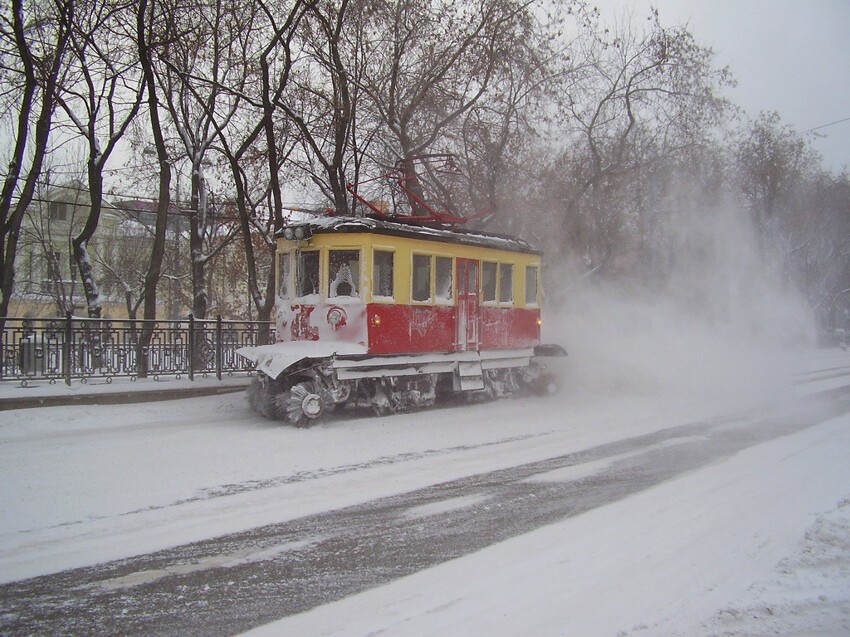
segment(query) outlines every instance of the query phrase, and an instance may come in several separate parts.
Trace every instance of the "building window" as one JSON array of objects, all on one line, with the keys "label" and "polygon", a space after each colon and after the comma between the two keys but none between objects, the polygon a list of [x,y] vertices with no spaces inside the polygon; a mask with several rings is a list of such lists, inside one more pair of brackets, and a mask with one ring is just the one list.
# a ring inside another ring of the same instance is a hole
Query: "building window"
[{"label": "building window", "polygon": [[493,262],[484,262],[482,265],[482,302],[496,302],[497,264]]},{"label": "building window", "polygon": [[435,257],[435,278],[436,298],[438,302],[453,302],[453,263],[452,258],[446,257]]},{"label": "building window", "polygon": [[306,251],[298,253],[296,264],[296,294],[300,297],[316,294],[319,292],[320,255],[318,251]]},{"label": "building window", "polygon": [[511,303],[513,300],[513,265],[501,263],[499,266],[499,303]]},{"label": "building window", "polygon": [[358,250],[330,250],[329,255],[329,286],[328,297],[357,297],[359,293],[358,286],[360,275],[360,254]]},{"label": "building window", "polygon": [[431,268],[431,257],[426,255],[413,255],[412,270],[412,299],[415,301],[429,301],[431,298],[430,290]]},{"label": "building window", "polygon": [[291,291],[291,253],[289,252],[279,253],[279,268],[278,272],[279,280],[279,291],[278,293],[281,298],[289,298]]},{"label": "building window", "polygon": [[380,251],[376,250],[373,254],[373,296],[379,297],[390,298],[394,297],[394,253],[389,251]]},{"label": "building window", "polygon": [[525,289],[525,305],[538,305],[539,276],[539,266],[526,266]]},{"label": "building window", "polygon": [[63,221],[67,219],[66,203],[61,201],[52,201],[49,205],[49,219],[52,221]]},{"label": "building window", "polygon": [[56,251],[52,251],[47,254],[47,279],[51,282],[59,282],[62,280],[61,271],[61,262],[62,256],[61,252]]},{"label": "building window", "polygon": [[35,281],[39,275],[37,257],[31,245],[26,257],[26,266],[27,270],[26,275],[26,291],[32,292],[36,290]]}]

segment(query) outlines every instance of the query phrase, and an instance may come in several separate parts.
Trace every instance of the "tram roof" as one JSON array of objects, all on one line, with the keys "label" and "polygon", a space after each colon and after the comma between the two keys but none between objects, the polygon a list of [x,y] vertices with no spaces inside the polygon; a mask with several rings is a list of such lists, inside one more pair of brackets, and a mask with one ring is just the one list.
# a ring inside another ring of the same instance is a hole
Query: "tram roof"
[{"label": "tram roof", "polygon": [[514,252],[542,255],[542,252],[524,240],[512,236],[454,227],[429,225],[408,221],[397,221],[371,217],[328,216],[290,222],[275,235],[282,238],[286,228],[309,227],[311,234],[338,233],[368,233],[483,247]]}]

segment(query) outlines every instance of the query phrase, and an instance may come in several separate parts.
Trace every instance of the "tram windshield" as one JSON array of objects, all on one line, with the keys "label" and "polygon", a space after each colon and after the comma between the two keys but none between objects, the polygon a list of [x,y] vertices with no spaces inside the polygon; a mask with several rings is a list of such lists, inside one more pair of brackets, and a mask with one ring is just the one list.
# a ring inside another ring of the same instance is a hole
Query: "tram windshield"
[{"label": "tram windshield", "polygon": [[301,297],[319,293],[320,253],[315,251],[304,251],[298,252],[296,263],[296,296]]},{"label": "tram windshield", "polygon": [[360,254],[358,250],[330,250],[329,255],[329,285],[328,298],[343,297],[357,297],[359,293],[358,285],[360,277]]}]

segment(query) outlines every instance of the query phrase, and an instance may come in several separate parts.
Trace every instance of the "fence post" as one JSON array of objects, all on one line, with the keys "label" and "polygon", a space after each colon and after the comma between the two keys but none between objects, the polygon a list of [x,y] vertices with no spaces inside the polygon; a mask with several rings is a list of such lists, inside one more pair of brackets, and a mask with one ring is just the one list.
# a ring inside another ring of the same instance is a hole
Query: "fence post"
[{"label": "fence post", "polygon": [[216,343],[215,354],[216,374],[217,380],[221,381],[222,379],[223,344],[222,339],[222,319],[221,314],[217,315],[216,332]]},{"label": "fence post", "polygon": [[71,311],[66,312],[65,335],[63,346],[63,368],[66,386],[71,386],[72,382],[72,372],[73,332],[73,319]]},{"label": "fence post", "polygon": [[194,316],[192,312],[189,315],[188,340],[188,376],[190,381],[194,381],[195,353],[195,331]]}]

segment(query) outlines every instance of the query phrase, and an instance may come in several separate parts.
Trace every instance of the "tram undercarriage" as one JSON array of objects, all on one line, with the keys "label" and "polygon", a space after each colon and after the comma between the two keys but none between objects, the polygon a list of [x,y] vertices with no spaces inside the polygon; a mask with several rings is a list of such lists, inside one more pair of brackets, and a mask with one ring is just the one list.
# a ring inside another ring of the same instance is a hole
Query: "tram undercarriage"
[{"label": "tram undercarriage", "polygon": [[368,409],[381,416],[432,406],[441,397],[460,394],[483,399],[495,399],[528,392],[540,395],[555,394],[558,389],[557,376],[548,369],[541,356],[533,356],[529,351],[488,359],[466,356],[459,360],[431,355],[399,360],[387,357],[356,360],[332,358],[303,360],[273,379],[260,370],[249,388],[248,395],[250,407],[267,418],[286,422],[299,428],[308,427],[318,422],[324,415],[345,407]]}]

